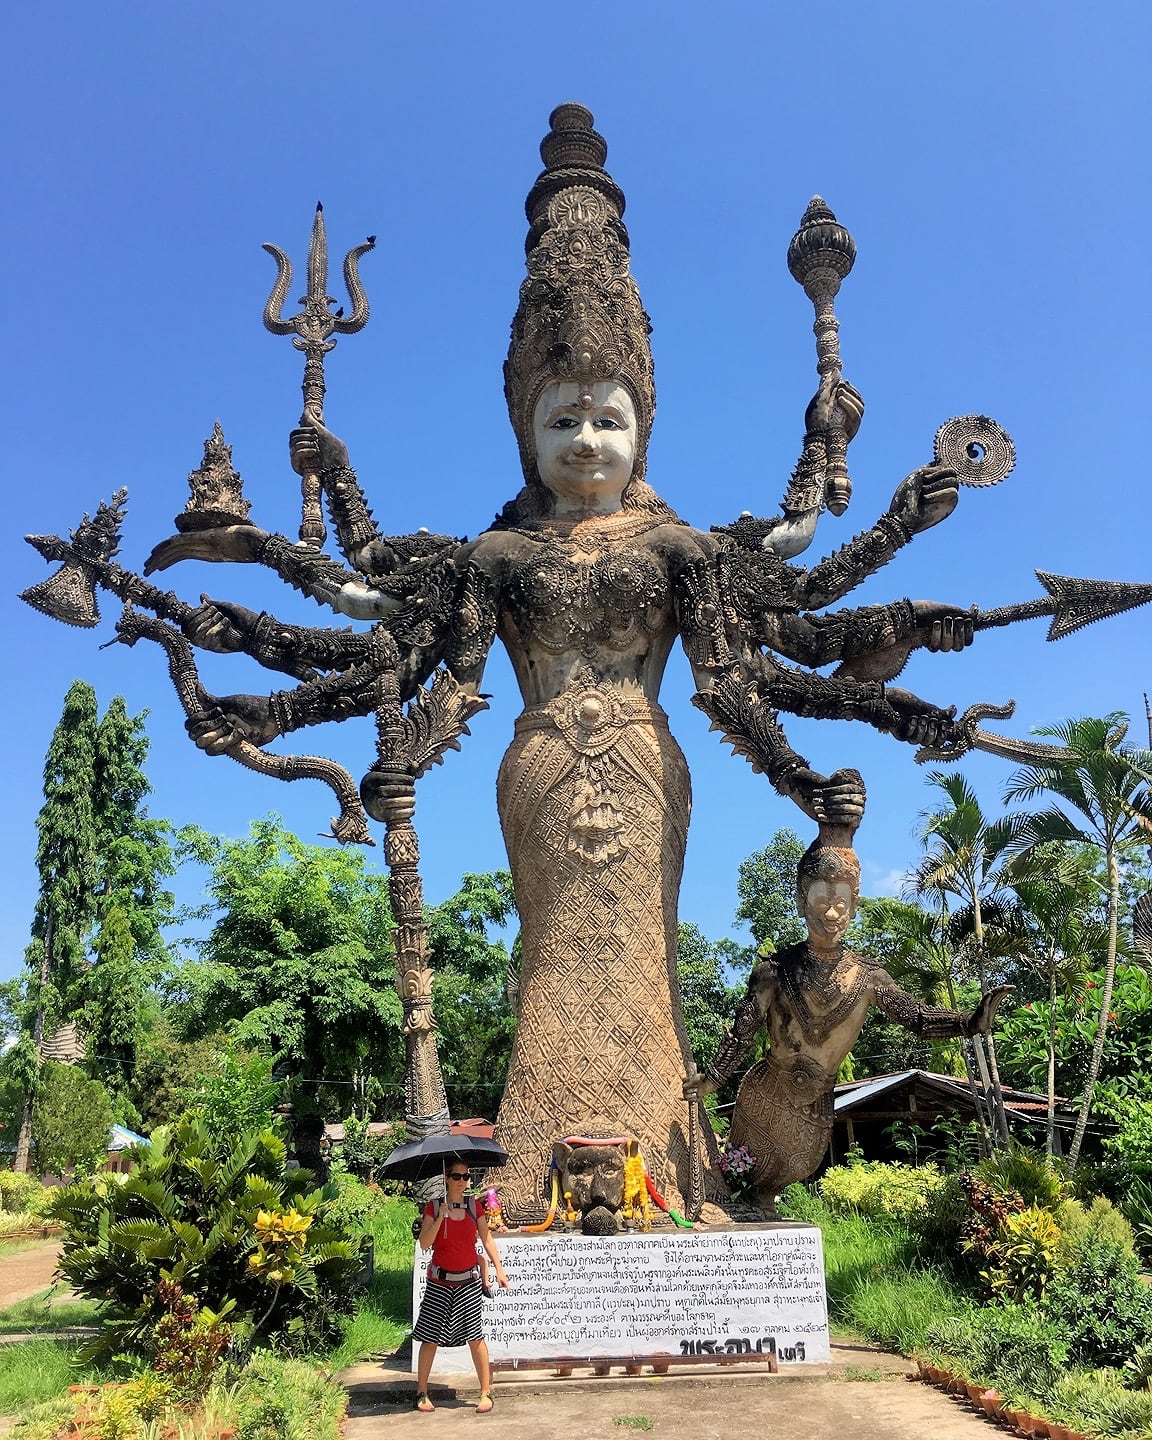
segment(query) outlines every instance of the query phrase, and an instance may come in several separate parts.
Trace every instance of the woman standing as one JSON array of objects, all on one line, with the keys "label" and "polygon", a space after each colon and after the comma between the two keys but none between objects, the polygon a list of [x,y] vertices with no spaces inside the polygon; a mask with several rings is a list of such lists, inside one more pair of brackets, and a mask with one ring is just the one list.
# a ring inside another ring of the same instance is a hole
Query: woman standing
[{"label": "woman standing", "polygon": [[419,1343],[417,1410],[426,1414],[435,1408],[428,1394],[429,1377],[438,1346],[453,1347],[468,1343],[481,1389],[476,1413],[487,1413],[493,1409],[489,1358],[482,1323],[484,1289],[476,1247],[477,1238],[493,1266],[498,1284],[505,1289],[509,1285],[482,1208],[464,1196],[470,1172],[461,1160],[450,1160],[445,1172],[447,1199],[428,1203],[423,1213],[419,1242],[421,1250],[433,1250],[427,1284],[412,1338]]}]

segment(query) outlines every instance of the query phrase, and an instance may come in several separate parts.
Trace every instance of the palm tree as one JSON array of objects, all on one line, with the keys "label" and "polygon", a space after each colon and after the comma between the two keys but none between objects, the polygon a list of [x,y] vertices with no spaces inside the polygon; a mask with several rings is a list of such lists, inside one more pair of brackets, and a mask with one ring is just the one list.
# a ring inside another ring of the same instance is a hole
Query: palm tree
[{"label": "palm tree", "polygon": [[1109,931],[1095,903],[1099,888],[1095,852],[1079,845],[1043,845],[1031,849],[1007,868],[1008,881],[1015,895],[1017,918],[1029,942],[1022,958],[1045,981],[1048,1009],[1046,1084],[1047,1113],[1046,1152],[1051,1158],[1055,1149],[1055,1065],[1059,995],[1080,983],[1087,971],[1105,966]]},{"label": "palm tree", "polygon": [[[958,1008],[956,991],[958,956],[947,935],[946,917],[932,912],[915,903],[890,897],[862,901],[861,908],[870,933],[884,938],[881,946],[869,945],[868,954],[880,960],[897,981],[914,989],[932,1004],[945,1004],[954,1011]],[[980,1135],[980,1153],[985,1156],[991,1152],[991,1121],[987,1089],[978,1085],[968,1041],[960,1049],[969,1085]],[[940,1067],[954,1059],[955,1051],[945,1056],[944,1047],[953,1045],[951,1041],[935,1041],[933,1045],[932,1066]]]},{"label": "palm tree", "polygon": [[1015,774],[1005,788],[1005,801],[1031,801],[1045,795],[1055,797],[1053,804],[1026,817],[1022,835],[1026,849],[1056,841],[1088,844],[1100,852],[1107,875],[1107,951],[1097,1030],[1085,1078],[1085,1087],[1068,1160],[1069,1174],[1076,1168],[1091,1110],[1104,1047],[1116,967],[1120,885],[1119,862],[1124,851],[1152,840],[1152,752],[1124,745],[1129,720],[1121,711],[1102,717],[1083,717],[1036,729],[1036,734],[1058,740],[1066,752],[1065,758],[1026,766]]},{"label": "palm tree", "polygon": [[[965,777],[957,772],[930,772],[928,781],[939,789],[947,803],[923,815],[920,838],[928,852],[914,874],[913,887],[917,895],[934,897],[940,909],[942,927],[947,923],[954,940],[968,931],[966,948],[983,992],[989,990],[988,962],[993,956],[986,925],[987,912],[1003,889],[1003,881],[996,868],[1016,838],[1019,817],[1007,816],[989,822]],[[972,1038],[972,1047],[986,1088],[991,1094],[996,1134],[1003,1145],[1008,1143],[1008,1130],[992,1032]],[[960,915],[949,922],[949,896],[959,901]]]}]

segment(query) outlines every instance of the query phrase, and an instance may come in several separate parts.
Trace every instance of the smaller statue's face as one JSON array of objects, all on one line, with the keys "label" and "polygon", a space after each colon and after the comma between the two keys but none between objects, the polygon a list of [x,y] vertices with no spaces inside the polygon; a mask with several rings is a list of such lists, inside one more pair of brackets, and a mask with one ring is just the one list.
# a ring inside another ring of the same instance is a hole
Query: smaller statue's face
[{"label": "smaller statue's face", "polygon": [[598,1205],[615,1211],[623,1204],[624,1190],[624,1153],[620,1146],[575,1146],[568,1160],[563,1177],[566,1190],[571,1192],[573,1207],[581,1213]]},{"label": "smaller statue's face", "polygon": [[830,881],[818,879],[811,882],[799,897],[801,913],[807,924],[810,939],[823,948],[830,948],[841,943],[856,911],[857,897],[855,889],[847,880]]},{"label": "smaller statue's face", "polygon": [[631,396],[625,388],[611,381],[584,382],[558,381],[549,384],[540,395],[534,411],[533,432],[539,478],[555,499],[558,513],[583,510],[595,513],[611,513],[620,509],[621,495],[632,477],[636,448],[636,416]]}]

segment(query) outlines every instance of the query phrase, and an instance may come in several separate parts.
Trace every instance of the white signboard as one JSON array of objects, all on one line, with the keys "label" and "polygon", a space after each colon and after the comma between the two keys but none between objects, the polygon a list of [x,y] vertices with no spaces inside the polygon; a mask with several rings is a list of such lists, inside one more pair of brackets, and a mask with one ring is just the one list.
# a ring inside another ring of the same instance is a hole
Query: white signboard
[{"label": "white signboard", "polygon": [[[604,1237],[569,1234],[495,1237],[511,1287],[485,1304],[485,1333],[493,1360],[674,1356],[715,1354],[726,1358],[775,1349],[781,1366],[830,1362],[821,1236],[816,1226],[784,1224],[717,1230],[622,1234]],[[472,1369],[469,1351],[463,1348],[438,1351],[435,1369],[459,1373]],[[429,1254],[417,1250],[413,1286],[414,1316],[424,1289]]]}]

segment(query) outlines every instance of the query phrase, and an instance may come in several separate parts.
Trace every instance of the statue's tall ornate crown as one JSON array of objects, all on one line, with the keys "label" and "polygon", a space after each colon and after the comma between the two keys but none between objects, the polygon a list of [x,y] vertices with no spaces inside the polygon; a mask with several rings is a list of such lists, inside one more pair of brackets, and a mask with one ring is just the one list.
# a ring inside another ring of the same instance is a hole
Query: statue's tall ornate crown
[{"label": "statue's tall ornate crown", "polygon": [[570,103],[557,107],[550,117],[550,131],[539,147],[545,167],[527,197],[527,277],[522,285],[504,369],[506,397],[528,484],[538,484],[532,434],[533,409],[545,385],[560,378],[582,381],[612,380],[626,386],[634,401],[638,426],[635,479],[640,480],[655,407],[652,357],[648,339],[651,326],[629,268],[629,237],[622,220],[625,196],[603,167],[608,147],[594,128],[592,114],[581,105]]}]

